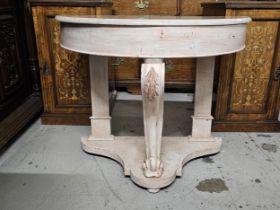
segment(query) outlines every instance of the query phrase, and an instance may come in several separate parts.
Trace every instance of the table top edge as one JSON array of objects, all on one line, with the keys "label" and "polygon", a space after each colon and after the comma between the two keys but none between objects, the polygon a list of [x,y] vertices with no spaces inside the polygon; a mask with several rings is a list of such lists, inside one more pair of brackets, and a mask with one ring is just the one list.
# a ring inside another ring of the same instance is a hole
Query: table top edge
[{"label": "table top edge", "polygon": [[116,25],[139,26],[197,26],[226,25],[245,24],[251,22],[251,18],[246,16],[236,17],[225,17],[221,16],[221,17],[215,16],[217,17],[199,16],[116,16],[112,15],[100,16],[79,16],[57,15],[55,18],[57,21],[65,23],[81,24],[104,25]]}]

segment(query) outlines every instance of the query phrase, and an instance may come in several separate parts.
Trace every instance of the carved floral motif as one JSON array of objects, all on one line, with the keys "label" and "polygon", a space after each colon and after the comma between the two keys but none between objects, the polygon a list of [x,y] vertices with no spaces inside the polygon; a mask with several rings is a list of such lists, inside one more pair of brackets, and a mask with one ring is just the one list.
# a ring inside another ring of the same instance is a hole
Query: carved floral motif
[{"label": "carved floral motif", "polygon": [[58,22],[52,20],[53,49],[53,53],[55,66],[55,81],[57,85],[57,90],[58,102],[64,104],[62,103],[70,104],[68,103],[78,104],[76,103],[83,104],[90,104],[89,77],[88,56],[84,55],[74,52],[66,50],[60,47],[59,43],[60,35],[60,28]]},{"label": "carved floral motif", "polygon": [[[269,90],[269,84],[271,69],[271,62],[273,58],[275,40],[277,32],[277,23],[269,22],[256,22],[251,23],[248,28],[247,35],[246,45],[246,49],[237,54],[235,68],[233,78],[232,90],[231,95],[231,102],[230,106],[231,110],[242,111],[261,111],[265,108],[267,91]],[[269,26],[264,26],[265,24],[269,24]]]},{"label": "carved floral motif", "polygon": [[145,96],[150,100],[154,100],[152,99],[156,98],[154,97],[159,95],[159,89],[158,91],[159,85],[159,77],[157,73],[156,72],[153,67],[152,67],[146,75],[145,86],[144,90]]}]

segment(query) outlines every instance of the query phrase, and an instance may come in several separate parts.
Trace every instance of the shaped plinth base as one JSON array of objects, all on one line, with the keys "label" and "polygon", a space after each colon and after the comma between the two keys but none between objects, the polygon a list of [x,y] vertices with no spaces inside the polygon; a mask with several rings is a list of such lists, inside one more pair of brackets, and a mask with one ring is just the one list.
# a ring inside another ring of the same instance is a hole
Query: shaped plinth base
[{"label": "shaped plinth base", "polygon": [[101,141],[95,140],[88,140],[88,137],[82,137],[82,147],[86,152],[111,158],[119,162],[123,166],[125,175],[130,177],[136,184],[142,187],[147,188],[149,192],[155,193],[159,191],[160,189],[169,185],[176,179],[176,176],[182,176],[182,166],[189,161],[197,157],[218,153],[220,150],[222,143],[221,138],[213,137],[204,138],[180,137],[162,137],[162,148],[161,157],[164,168],[161,177],[157,178],[148,178],[144,176],[143,165],[145,158],[145,144],[144,137],[126,136],[127,137],[115,136],[114,140]]}]

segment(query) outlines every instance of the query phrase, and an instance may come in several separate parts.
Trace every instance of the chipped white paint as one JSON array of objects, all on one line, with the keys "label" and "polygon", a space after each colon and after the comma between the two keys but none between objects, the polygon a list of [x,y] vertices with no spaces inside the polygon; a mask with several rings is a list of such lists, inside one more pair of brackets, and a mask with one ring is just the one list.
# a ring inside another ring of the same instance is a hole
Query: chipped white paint
[{"label": "chipped white paint", "polygon": [[[82,137],[82,148],[89,153],[110,157],[121,163],[124,168],[125,175],[129,175],[136,184],[146,188],[151,192],[156,192],[172,183],[176,177],[181,175],[183,165],[191,159],[204,155],[213,154],[219,152],[222,142],[221,138],[211,137],[211,123],[213,118],[211,114],[212,92],[214,72],[214,56],[238,51],[244,48],[246,25],[251,18],[226,18],[182,17],[178,18],[170,17],[120,17],[116,16],[98,17],[79,17],[59,16],[55,18],[61,22],[61,46],[77,52],[90,54],[91,87],[93,116],[91,120],[92,126],[92,134],[88,137]],[[145,62],[142,66],[141,86],[143,101],[144,125],[145,137],[115,137],[111,134],[109,110],[108,91],[107,56],[114,56],[139,57],[144,58]],[[196,77],[195,109],[193,119],[192,135],[187,137],[162,137],[163,109],[164,81],[164,64],[161,59],[172,57],[199,57],[198,61]]]}]

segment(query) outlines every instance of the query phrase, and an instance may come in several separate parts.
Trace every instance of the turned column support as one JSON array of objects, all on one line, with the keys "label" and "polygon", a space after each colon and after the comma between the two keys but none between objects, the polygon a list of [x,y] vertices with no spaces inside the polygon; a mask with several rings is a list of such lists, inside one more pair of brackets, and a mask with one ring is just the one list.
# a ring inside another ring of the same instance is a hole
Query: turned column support
[{"label": "turned column support", "polygon": [[142,64],[141,71],[141,87],[143,102],[143,108],[144,126],[145,138],[146,158],[143,165],[144,173],[145,177],[161,177],[163,170],[163,166],[160,155],[161,155],[162,128],[163,126],[163,109],[164,85],[165,67],[162,59],[145,59],[145,63]]},{"label": "turned column support", "polygon": [[211,129],[212,121],[213,117],[211,116],[212,98],[214,71],[215,57],[203,57],[201,58],[197,58],[196,80],[195,89],[195,99],[194,114],[192,117],[193,121],[192,128],[192,137],[197,138],[206,138],[211,136]]}]

